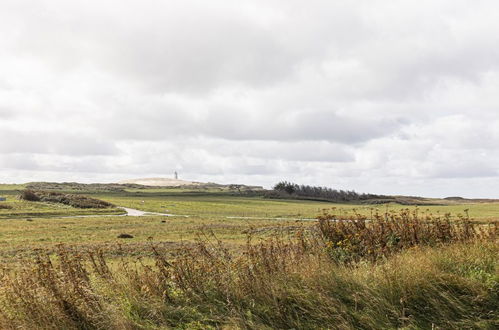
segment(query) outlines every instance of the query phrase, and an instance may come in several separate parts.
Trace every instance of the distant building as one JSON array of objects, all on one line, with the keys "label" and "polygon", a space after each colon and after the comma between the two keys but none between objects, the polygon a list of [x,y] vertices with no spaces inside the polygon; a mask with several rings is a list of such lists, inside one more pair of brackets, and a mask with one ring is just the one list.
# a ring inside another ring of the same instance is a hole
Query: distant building
[{"label": "distant building", "polygon": [[176,170],[174,173],[174,179],[178,180],[178,174]]},{"label": "distant building", "polygon": [[6,201],[6,198],[4,197],[0,197],[0,201]]}]

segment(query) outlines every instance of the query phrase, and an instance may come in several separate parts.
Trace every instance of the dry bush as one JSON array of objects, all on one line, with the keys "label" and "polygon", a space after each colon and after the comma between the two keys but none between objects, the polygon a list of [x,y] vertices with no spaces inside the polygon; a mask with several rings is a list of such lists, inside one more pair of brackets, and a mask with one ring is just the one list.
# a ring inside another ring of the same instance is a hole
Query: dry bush
[{"label": "dry bush", "polygon": [[81,195],[75,194],[68,194],[51,191],[40,191],[26,190],[21,193],[20,198],[21,199],[29,201],[38,201],[55,203],[59,203],[71,206],[77,208],[105,208],[114,207],[114,205],[108,202],[93,198]]},{"label": "dry bush", "polygon": [[40,197],[32,190],[26,189],[28,190],[24,190],[19,197],[20,199],[28,201],[32,201],[37,202],[35,201],[40,201]]},{"label": "dry bush", "polygon": [[447,243],[470,241],[476,239],[485,239],[496,240],[498,229],[497,222],[486,225],[479,225],[470,220],[468,216],[459,216],[458,221],[452,221],[449,213],[442,217],[428,214],[422,216],[417,209],[411,212],[408,208],[397,213],[391,211],[384,214],[374,213],[370,219],[362,215],[358,214],[347,219],[338,217],[334,214],[326,212],[318,218],[318,227],[330,255],[336,260],[342,262],[356,262],[362,259],[374,261],[400,251],[417,246],[434,246]]},{"label": "dry bush", "polygon": [[34,261],[26,261],[23,267],[19,268],[14,272],[4,270],[2,280],[3,320],[9,320],[9,324],[22,328],[27,324],[37,325],[36,328],[49,329],[63,328],[68,329],[91,329],[98,328],[98,324],[106,321],[102,301],[92,286],[89,273],[83,263],[83,258],[64,247],[60,247],[57,252],[58,262],[54,262],[49,255],[39,252]]}]

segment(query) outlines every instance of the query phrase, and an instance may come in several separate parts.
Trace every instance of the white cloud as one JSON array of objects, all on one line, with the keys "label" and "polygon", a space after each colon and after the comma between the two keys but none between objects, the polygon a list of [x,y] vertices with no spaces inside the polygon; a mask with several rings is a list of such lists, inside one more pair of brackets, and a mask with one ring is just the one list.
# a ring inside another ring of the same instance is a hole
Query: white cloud
[{"label": "white cloud", "polygon": [[41,180],[113,181],[128,176],[168,175],[176,169],[189,179],[269,185],[281,179],[379,193],[437,195],[497,196],[495,190],[478,185],[478,181],[493,186],[499,183],[498,129],[499,125],[499,24],[494,14],[499,8],[494,1],[333,1],[195,1],[56,1],[4,0],[0,7],[0,174],[5,182]]}]

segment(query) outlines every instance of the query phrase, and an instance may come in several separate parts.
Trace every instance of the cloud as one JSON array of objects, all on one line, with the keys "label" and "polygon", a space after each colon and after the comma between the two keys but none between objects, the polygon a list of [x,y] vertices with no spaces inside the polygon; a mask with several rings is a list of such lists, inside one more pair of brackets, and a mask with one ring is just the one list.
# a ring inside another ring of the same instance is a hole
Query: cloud
[{"label": "cloud", "polygon": [[0,153],[5,155],[10,154],[48,154],[74,156],[101,155],[115,155],[119,152],[118,148],[108,141],[100,140],[87,136],[81,136],[67,132],[50,132],[32,131],[28,132],[5,129],[0,132],[0,138],[3,142],[0,146]]},{"label": "cloud", "polygon": [[270,186],[280,179],[379,193],[401,193],[431,195],[458,195],[462,192],[497,197],[495,191],[469,182],[499,183],[497,146],[499,142],[499,68],[498,5],[493,1],[476,2],[443,0],[407,1],[307,1],[282,0],[233,2],[188,0],[178,1],[64,1],[4,0],[0,6],[0,175],[20,181],[41,179],[86,181],[115,180],[132,176],[161,176],[179,170],[184,178],[230,183],[234,181]]},{"label": "cloud", "polygon": [[392,132],[399,126],[396,120],[383,121],[377,120],[371,121],[360,118],[351,118],[339,115],[332,111],[322,111],[304,110],[302,111],[291,111],[275,116],[270,120],[265,119],[265,113],[260,118],[250,114],[246,115],[236,112],[229,111],[210,114],[206,121],[207,135],[229,139],[244,140],[298,141],[311,140],[326,141],[344,143],[356,143],[379,137]]},{"label": "cloud", "polygon": [[14,114],[14,112],[9,109],[5,107],[1,107],[3,108],[0,108],[0,118],[5,119],[13,116]]}]

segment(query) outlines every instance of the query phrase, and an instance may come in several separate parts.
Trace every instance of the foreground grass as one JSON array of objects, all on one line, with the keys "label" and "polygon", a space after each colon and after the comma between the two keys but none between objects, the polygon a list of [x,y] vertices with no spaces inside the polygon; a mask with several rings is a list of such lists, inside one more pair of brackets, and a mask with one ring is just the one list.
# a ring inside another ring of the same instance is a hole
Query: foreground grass
[{"label": "foreground grass", "polygon": [[14,265],[7,265],[0,270],[0,327],[7,329],[32,328],[63,329],[162,329],[173,328],[196,329],[224,328],[231,329],[325,329],[459,329],[466,328],[495,329],[499,324],[499,287],[497,225],[483,226],[464,218],[459,222],[453,222],[448,218],[422,216],[415,212],[404,211],[398,214],[376,215],[370,222],[359,214],[356,219],[340,220],[334,214],[323,214],[313,226],[299,228],[293,235],[283,232],[255,242],[250,234],[246,244],[237,248],[231,248],[213,236],[193,244],[183,243],[176,247],[160,245],[151,241],[148,247],[151,255],[147,258],[131,258],[129,252],[117,246],[123,257],[111,259],[99,246],[71,247],[59,245],[55,251],[39,250],[30,258],[24,258]]},{"label": "foreground grass", "polygon": [[279,239],[273,239],[258,244],[246,246],[242,253],[229,252],[223,246],[206,242],[195,247],[180,250],[175,258],[167,260],[162,252],[155,248],[154,263],[124,259],[119,265],[110,266],[103,255],[89,252],[79,253],[61,247],[55,261],[41,255],[32,262],[26,262],[14,270],[3,270],[0,286],[0,327],[4,329],[32,328],[51,329],[208,329],[212,328],[239,329],[326,329],[496,329],[498,325],[499,296],[498,247],[494,242],[478,242],[458,243],[436,247],[415,247],[376,263],[362,262],[353,265],[340,264],[316,247]]}]

